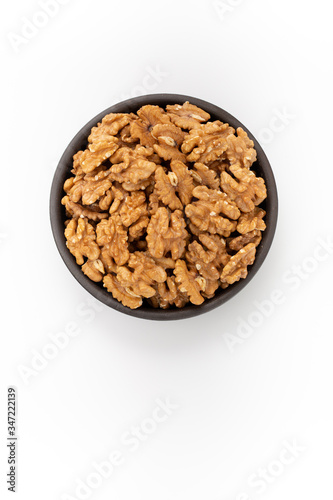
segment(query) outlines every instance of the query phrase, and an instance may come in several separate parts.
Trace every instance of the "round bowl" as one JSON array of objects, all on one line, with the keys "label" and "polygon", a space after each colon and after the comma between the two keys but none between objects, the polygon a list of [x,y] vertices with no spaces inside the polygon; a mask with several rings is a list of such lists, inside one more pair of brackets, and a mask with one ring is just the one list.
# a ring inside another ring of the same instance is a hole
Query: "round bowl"
[{"label": "round bowl", "polygon": [[[264,152],[258,142],[247,128],[233,116],[224,110],[206,101],[185,95],[171,94],[153,94],[133,98],[116,104],[102,112],[88,122],[76,135],[67,147],[60,160],[54,175],[50,196],[50,214],[52,230],[57,247],[62,258],[69,270],[79,283],[94,297],[111,308],[134,317],[153,320],[177,320],[193,317],[207,312],[220,306],[236,295],[247,285],[257,272],[263,263],[271,246],[276,228],[278,212],[278,200],[276,184],[270,164]],[[60,200],[64,197],[63,185],[72,167],[72,157],[78,151],[86,148],[91,128],[97,125],[107,113],[135,112],[141,107],[149,104],[164,107],[168,104],[183,104],[186,100],[205,110],[211,115],[211,119],[229,123],[234,128],[242,127],[253,141],[257,152],[257,160],[252,169],[265,180],[268,194],[267,198],[261,205],[266,211],[266,222],[267,228],[263,233],[263,238],[257,249],[256,258],[253,265],[248,267],[248,276],[235,283],[226,289],[218,289],[215,296],[200,305],[188,305],[183,308],[157,309],[145,305],[133,310],[124,306],[119,302],[104,288],[102,284],[93,282],[84,274],[67,248],[64,233],[64,223],[66,219],[65,209]]]}]

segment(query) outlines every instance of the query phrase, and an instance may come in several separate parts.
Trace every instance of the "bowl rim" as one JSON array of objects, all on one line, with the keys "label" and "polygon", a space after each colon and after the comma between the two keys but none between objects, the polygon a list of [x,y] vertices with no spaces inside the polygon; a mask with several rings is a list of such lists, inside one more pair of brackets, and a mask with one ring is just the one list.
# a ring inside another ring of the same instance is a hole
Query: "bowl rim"
[{"label": "bowl rim", "polygon": [[[277,188],[273,172],[268,159],[260,144],[250,131],[235,117],[220,107],[201,99],[186,95],[169,93],[159,93],[157,94],[149,94],[131,98],[114,104],[98,114],[84,125],[69,143],[61,157],[53,177],[50,194],[50,219],[53,236],[60,255],[68,269],[77,281],[96,299],[115,310],[134,317],[158,321],[187,319],[208,312],[225,303],[241,291],[254,277],[265,260],[273,241],[276,229],[278,217],[278,197]],[[249,269],[247,277],[241,280],[224,290],[220,289],[214,297],[206,300],[200,305],[188,305],[183,308],[175,309],[158,309],[142,306],[137,309],[130,309],[119,302],[99,283],[93,282],[84,274],[67,247],[64,232],[64,208],[61,204],[61,199],[64,195],[63,184],[72,166],[72,157],[87,141],[91,128],[101,121],[104,116],[109,113],[132,112],[147,104],[163,106],[170,104],[181,104],[187,101],[192,103],[208,112],[212,117],[228,123],[236,129],[240,127],[247,132],[248,136],[253,140],[257,155],[256,167],[264,178],[267,187],[268,195],[266,201],[266,229],[261,242],[257,249],[256,259]]]}]

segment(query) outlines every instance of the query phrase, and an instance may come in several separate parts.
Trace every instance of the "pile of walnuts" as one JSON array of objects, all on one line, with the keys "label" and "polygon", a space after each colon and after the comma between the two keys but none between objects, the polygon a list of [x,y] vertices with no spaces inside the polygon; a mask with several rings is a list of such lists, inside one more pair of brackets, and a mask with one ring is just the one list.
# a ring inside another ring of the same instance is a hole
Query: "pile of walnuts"
[{"label": "pile of walnuts", "polygon": [[266,226],[264,222],[265,211],[259,207],[267,195],[264,180],[256,176],[251,167],[257,158],[253,143],[240,127],[236,131],[226,123],[210,120],[210,114],[187,102],[182,105],[168,105],[165,110],[157,106],[145,105],[136,114],[119,113],[107,115],[90,133],[87,149],[74,154],[72,176],[65,181],[63,203],[67,214],[65,233],[68,248],[86,275],[95,282],[102,282],[115,299],[131,309],[139,308],[145,298],[153,307],[168,308],[172,306],[183,307],[188,303],[199,305],[206,299],[212,298],[219,287],[224,289],[248,275],[248,266],[254,263],[256,250]]}]

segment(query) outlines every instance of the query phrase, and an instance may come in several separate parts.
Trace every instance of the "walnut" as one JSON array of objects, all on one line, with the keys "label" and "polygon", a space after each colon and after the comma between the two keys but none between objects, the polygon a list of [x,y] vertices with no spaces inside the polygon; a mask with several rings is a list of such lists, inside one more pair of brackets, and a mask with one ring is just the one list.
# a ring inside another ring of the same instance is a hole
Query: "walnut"
[{"label": "walnut", "polygon": [[175,281],[175,277],[172,276],[167,278],[166,282],[160,283],[155,287],[157,292],[154,296],[150,298],[150,303],[156,308],[168,309],[171,305],[175,305],[177,308],[181,308],[185,306],[189,302],[189,298],[186,292],[185,293],[181,293]]},{"label": "walnut", "polygon": [[90,173],[102,164],[106,160],[112,156],[118,148],[118,139],[114,137],[110,137],[109,139],[91,144],[87,148],[80,157],[80,165],[84,173]]},{"label": "walnut", "polygon": [[175,188],[177,185],[177,178],[173,172],[166,174],[163,167],[158,167],[155,172],[155,192],[150,198],[150,202],[154,205],[151,205],[152,210],[156,209],[157,205],[155,194],[158,200],[160,200],[172,210],[180,209],[181,210],[183,206],[179,198],[177,197]]},{"label": "walnut", "polygon": [[106,273],[110,274],[111,273],[116,273],[118,267],[114,259],[110,254],[108,245],[105,245],[107,246],[101,248],[101,252],[99,258],[99,259],[102,263]]},{"label": "walnut", "polygon": [[[215,282],[220,277],[221,269],[230,261],[230,255],[227,253],[225,240],[216,235],[210,235],[206,233],[202,233],[199,237],[200,242],[194,241],[188,245],[188,250],[186,253],[186,259],[198,273],[206,279],[209,284],[210,291],[214,288],[215,284],[212,284],[211,281]],[[218,288],[218,283],[217,285],[214,291]]]},{"label": "walnut", "polygon": [[171,213],[167,208],[161,207],[157,211],[151,218],[147,228],[147,238],[148,248],[151,255],[156,258],[160,258],[166,256],[170,251],[171,253],[172,259],[177,260],[183,255],[185,248],[188,234],[185,228],[185,223],[182,212],[179,209]]},{"label": "walnut", "polygon": [[221,215],[222,214],[232,219],[237,219],[240,213],[236,205],[222,192],[215,190],[211,190],[205,186],[197,186],[193,191],[193,196],[199,199],[186,206],[185,211],[186,214],[193,224],[199,228],[202,232],[207,231],[212,234],[219,234],[223,236],[228,236],[236,229],[237,223],[226,218]]},{"label": "walnut", "polygon": [[87,218],[94,221],[98,221],[107,218],[109,214],[99,212],[92,207],[85,207],[80,204],[72,202],[69,198],[69,195],[62,198],[61,202],[66,208],[66,212],[70,215],[75,219],[80,218]]},{"label": "walnut", "polygon": [[117,279],[120,284],[125,287],[126,291],[135,295],[147,298],[152,297],[156,292],[155,288],[152,286],[158,283],[162,283],[167,279],[167,275],[164,269],[156,264],[153,259],[141,252],[135,252],[130,255],[128,263],[126,267],[122,266],[117,269]]},{"label": "walnut", "polygon": [[82,177],[84,173],[81,166],[81,158],[84,152],[85,151],[78,151],[73,157],[73,166],[72,173],[76,175],[77,176],[82,175]]},{"label": "walnut", "polygon": [[[181,209],[191,201],[194,185],[193,180],[189,171],[185,164],[177,160],[173,160],[170,165],[171,170],[166,174],[164,171],[163,167],[158,167],[155,173],[155,192],[160,200],[172,210]],[[177,192],[179,196],[179,199],[176,194]]]},{"label": "walnut", "polygon": [[131,114],[121,113],[112,113],[105,116],[102,120],[97,126],[92,128],[91,133],[87,140],[91,143],[94,143],[102,141],[108,141],[112,136],[116,136],[123,128],[137,119],[136,115],[132,113]]},{"label": "walnut", "polygon": [[186,157],[184,153],[180,152],[179,148],[183,141],[186,134],[178,127],[170,123],[171,124],[158,124],[153,127],[151,131],[151,135],[157,142],[153,147],[156,152],[159,156],[165,160],[179,160],[184,162],[186,161]]},{"label": "walnut", "polygon": [[177,104],[175,105],[166,105],[167,114],[175,125],[181,128],[190,130],[194,128],[197,128],[200,124],[209,120],[210,116],[208,113],[196,106],[191,104],[187,101],[182,105]]},{"label": "walnut", "polygon": [[228,148],[227,137],[234,133],[234,129],[227,124],[219,121],[209,122],[196,128],[191,130],[184,140],[181,148],[183,153],[187,154],[187,161],[205,163],[212,162],[222,157],[224,158],[224,154]]},{"label": "walnut", "polygon": [[99,246],[104,248],[115,261],[120,266],[125,264],[129,260],[128,242],[128,234],[122,223],[120,215],[115,214],[110,216],[108,220],[104,220],[99,223],[96,228],[97,239],[97,243]]},{"label": "walnut", "polygon": [[237,130],[237,137],[232,134],[227,137],[228,148],[226,152],[226,155],[231,165],[240,163],[243,166],[249,169],[256,160],[257,156],[256,152],[254,148],[254,144],[252,140],[250,140],[247,134],[240,126]]},{"label": "walnut", "polygon": [[[70,197],[72,201],[77,202],[81,199],[82,194],[82,190],[80,184],[81,180],[85,177],[83,173],[82,174],[71,177],[66,180],[64,184],[63,189],[66,193],[71,195]],[[76,187],[74,189],[74,187],[76,183]]]},{"label": "walnut", "polygon": [[192,264],[192,267],[195,268],[198,273],[206,279],[218,280],[220,276],[219,272],[212,262],[217,254],[213,254],[213,258],[209,259],[208,256],[210,251],[206,252],[202,246],[197,241],[193,241],[188,247],[188,251],[186,253],[186,259],[188,263]]},{"label": "walnut", "polygon": [[156,163],[147,160],[142,147],[134,150],[125,147],[118,150],[116,154],[110,159],[113,164],[110,170],[110,177],[115,181],[122,183],[129,183],[136,184],[149,178],[156,168]]},{"label": "walnut", "polygon": [[163,109],[158,106],[146,105],[139,109],[137,113],[139,120],[134,121],[131,125],[131,134],[133,138],[137,138],[143,146],[148,146],[152,147],[157,143],[156,139],[151,135],[151,131],[154,126],[158,124],[165,124],[170,123],[170,119],[167,115]]},{"label": "walnut", "polygon": [[220,284],[219,280],[206,278],[206,282],[205,289],[202,293],[202,295],[205,299],[209,299],[214,297],[216,290],[219,288]]},{"label": "walnut", "polygon": [[245,234],[250,232],[254,230],[258,230],[263,231],[266,229],[266,225],[262,218],[266,215],[266,212],[262,209],[255,207],[252,211],[245,214],[241,215],[238,221],[237,227],[237,231],[241,234]]},{"label": "walnut", "polygon": [[175,281],[178,286],[180,291],[187,294],[191,302],[196,305],[199,305],[203,303],[204,299],[200,293],[205,290],[206,283],[204,278],[200,277],[194,270],[189,270],[184,260],[178,259],[175,265],[174,273],[176,277]]},{"label": "walnut", "polygon": [[240,236],[234,238],[230,238],[228,241],[228,247],[230,250],[238,252],[241,248],[245,247],[248,243],[252,243],[257,247],[261,241],[262,237],[262,234],[260,230],[256,229],[252,231]]},{"label": "walnut", "polygon": [[109,190],[112,185],[112,183],[109,177],[110,172],[101,170],[100,172],[93,174],[86,174],[84,177],[72,178],[68,180],[73,179],[72,186],[65,183],[64,188],[72,202],[78,203],[81,199],[83,205],[91,205],[101,198]]},{"label": "walnut", "polygon": [[112,203],[109,209],[109,213],[112,214],[117,212],[120,206],[122,201],[126,198],[127,194],[127,193],[123,188],[121,185],[116,185],[116,184],[111,187]]},{"label": "walnut", "polygon": [[214,171],[218,176],[224,171],[229,171],[230,163],[228,160],[223,159],[223,157],[219,159],[212,162],[208,162],[207,165],[208,166],[210,170]]},{"label": "walnut", "polygon": [[155,263],[164,269],[174,269],[175,265],[175,261],[170,257],[165,257],[157,258],[153,256],[148,252],[146,254],[155,261]]},{"label": "walnut", "polygon": [[74,256],[78,265],[82,265],[84,262],[84,256],[91,260],[97,260],[101,251],[96,243],[96,235],[93,227],[86,218],[79,218],[70,220],[65,230],[66,244],[69,250]]},{"label": "walnut", "polygon": [[193,168],[189,171],[193,178],[197,183],[201,185],[205,185],[213,189],[218,190],[220,186],[220,182],[216,172],[202,163],[195,163]]},{"label": "walnut", "polygon": [[110,293],[112,293],[113,297],[120,302],[125,306],[132,309],[136,309],[142,305],[142,296],[136,295],[131,291],[126,289],[126,287],[121,285],[115,276],[109,274],[104,277],[103,281],[104,285]]},{"label": "walnut", "polygon": [[128,124],[120,131],[120,139],[119,143],[125,146],[125,145],[132,148],[135,148],[135,145],[139,142],[137,138],[133,138],[131,134],[131,126],[132,125]]},{"label": "walnut", "polygon": [[134,223],[129,227],[129,241],[132,241],[137,240],[142,237],[145,232],[149,222],[149,218],[147,215],[143,215]]},{"label": "walnut", "polygon": [[106,211],[109,210],[110,207],[113,199],[112,189],[109,189],[102,197],[101,195],[99,202],[99,206],[102,211]]},{"label": "walnut", "polygon": [[140,191],[135,191],[126,196],[119,210],[120,217],[122,222],[124,226],[128,227],[136,222],[143,216],[147,215],[147,209],[146,196],[144,192]]},{"label": "walnut", "polygon": [[138,183],[127,182],[123,182],[122,184],[122,188],[127,191],[129,192],[133,191],[137,191],[141,190],[143,191],[151,184],[152,180],[152,176],[142,181],[136,182]]},{"label": "walnut", "polygon": [[225,283],[230,285],[239,280],[246,277],[248,273],[247,266],[253,264],[255,257],[256,251],[256,247],[254,243],[250,243],[242,248],[234,255],[223,269],[221,276],[221,282]]},{"label": "walnut", "polygon": [[242,168],[239,163],[230,166],[231,173],[235,176],[235,178],[225,171],[221,173],[221,188],[235,202],[241,211],[246,212],[250,212],[267,197],[266,187],[263,179],[256,176],[254,172],[246,168]]},{"label": "walnut", "polygon": [[94,282],[101,282],[105,273],[103,262],[99,259],[93,260],[89,260],[88,258],[88,260],[82,267],[83,272]]},{"label": "walnut", "polygon": [[199,239],[202,245],[207,248],[207,250],[211,252],[211,256],[214,252],[215,256],[211,261],[218,270],[220,270],[230,261],[230,256],[227,251],[227,245],[225,239],[220,237],[219,235],[212,235],[208,233],[203,233],[199,235]]},{"label": "walnut", "polygon": [[[160,200],[159,196],[156,190],[156,188],[149,196],[148,213],[150,216],[155,214],[160,206],[162,206]],[[156,177],[156,171],[155,173],[155,179]]]}]

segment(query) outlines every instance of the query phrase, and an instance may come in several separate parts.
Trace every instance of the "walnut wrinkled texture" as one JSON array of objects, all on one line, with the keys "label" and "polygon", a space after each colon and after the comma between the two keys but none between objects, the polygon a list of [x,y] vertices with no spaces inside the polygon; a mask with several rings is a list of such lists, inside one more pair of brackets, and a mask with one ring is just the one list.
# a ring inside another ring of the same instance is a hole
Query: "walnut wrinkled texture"
[{"label": "walnut wrinkled texture", "polygon": [[240,213],[235,203],[231,201],[225,193],[215,190],[211,190],[205,186],[198,186],[193,191],[193,196],[199,199],[185,207],[185,212],[190,221],[203,232],[207,231],[212,234],[219,234],[225,236],[229,236],[236,229],[237,223],[234,219],[238,218]]},{"label": "walnut wrinkled texture", "polygon": [[189,130],[196,128],[202,123],[207,121],[211,117],[208,113],[196,106],[191,104],[187,101],[182,105],[177,104],[175,105],[166,105],[167,114],[175,125],[181,128]]},{"label": "walnut wrinkled texture", "polygon": [[247,267],[253,264],[255,257],[256,252],[256,248],[254,243],[249,243],[244,247],[237,252],[229,261],[223,269],[221,276],[221,282],[230,285],[242,278],[246,277],[248,272]]},{"label": "walnut wrinkled texture", "polygon": [[103,287],[123,306],[133,309],[143,306],[163,309],[182,308],[189,304],[200,305],[247,275],[266,227],[264,220],[266,213],[261,205],[267,196],[265,181],[255,173],[256,153],[253,142],[240,127],[236,131],[227,123],[210,120],[210,114],[189,102],[165,106],[147,105],[132,113],[112,113],[105,116],[91,131],[84,150],[78,151],[73,157],[72,170],[64,184],[63,209],[67,216],[65,227],[66,244],[84,274],[98,286]]},{"label": "walnut wrinkled texture", "polygon": [[192,177],[186,165],[180,161],[174,160],[170,163],[170,171],[166,174],[163,167],[158,167],[155,174],[155,192],[159,200],[169,207],[172,210],[181,209],[191,201],[194,185]]},{"label": "walnut wrinkled texture", "polygon": [[120,215],[112,215],[108,220],[104,220],[99,223],[96,228],[97,237],[96,239],[99,246],[108,252],[109,255],[113,258],[117,265],[122,265],[126,263],[129,258],[128,243],[127,244],[128,236],[125,226],[123,226]]},{"label": "walnut wrinkled texture", "polygon": [[238,163],[230,166],[230,173],[225,171],[221,173],[221,187],[224,192],[228,194],[231,199],[235,202],[241,211],[246,212],[250,212],[258,205],[262,203],[267,196],[266,188],[264,180],[261,178],[256,176],[254,172],[246,168],[242,168]]},{"label": "walnut wrinkled texture", "polygon": [[205,164],[216,161],[218,159],[225,158],[224,154],[228,148],[227,138],[234,133],[234,129],[227,124],[219,121],[216,121],[201,125],[197,128],[191,130],[184,140],[181,148],[183,153],[187,154],[187,160],[191,162],[200,162]]},{"label": "walnut wrinkled texture", "polygon": [[92,225],[88,223],[87,219],[78,218],[80,219],[72,219],[68,224],[65,230],[65,234],[67,242],[67,246],[71,253],[75,256],[77,264],[82,265],[84,262],[84,256],[91,260],[94,260],[98,258],[100,253],[100,249],[96,242],[96,234]]},{"label": "walnut wrinkled texture", "polygon": [[172,259],[177,260],[183,255],[186,244],[186,240],[188,233],[185,228],[186,226],[182,213],[179,209],[171,213],[166,207],[160,207],[157,211],[151,218],[147,230],[147,238],[148,248],[152,256],[158,258],[164,257],[170,252]]}]

